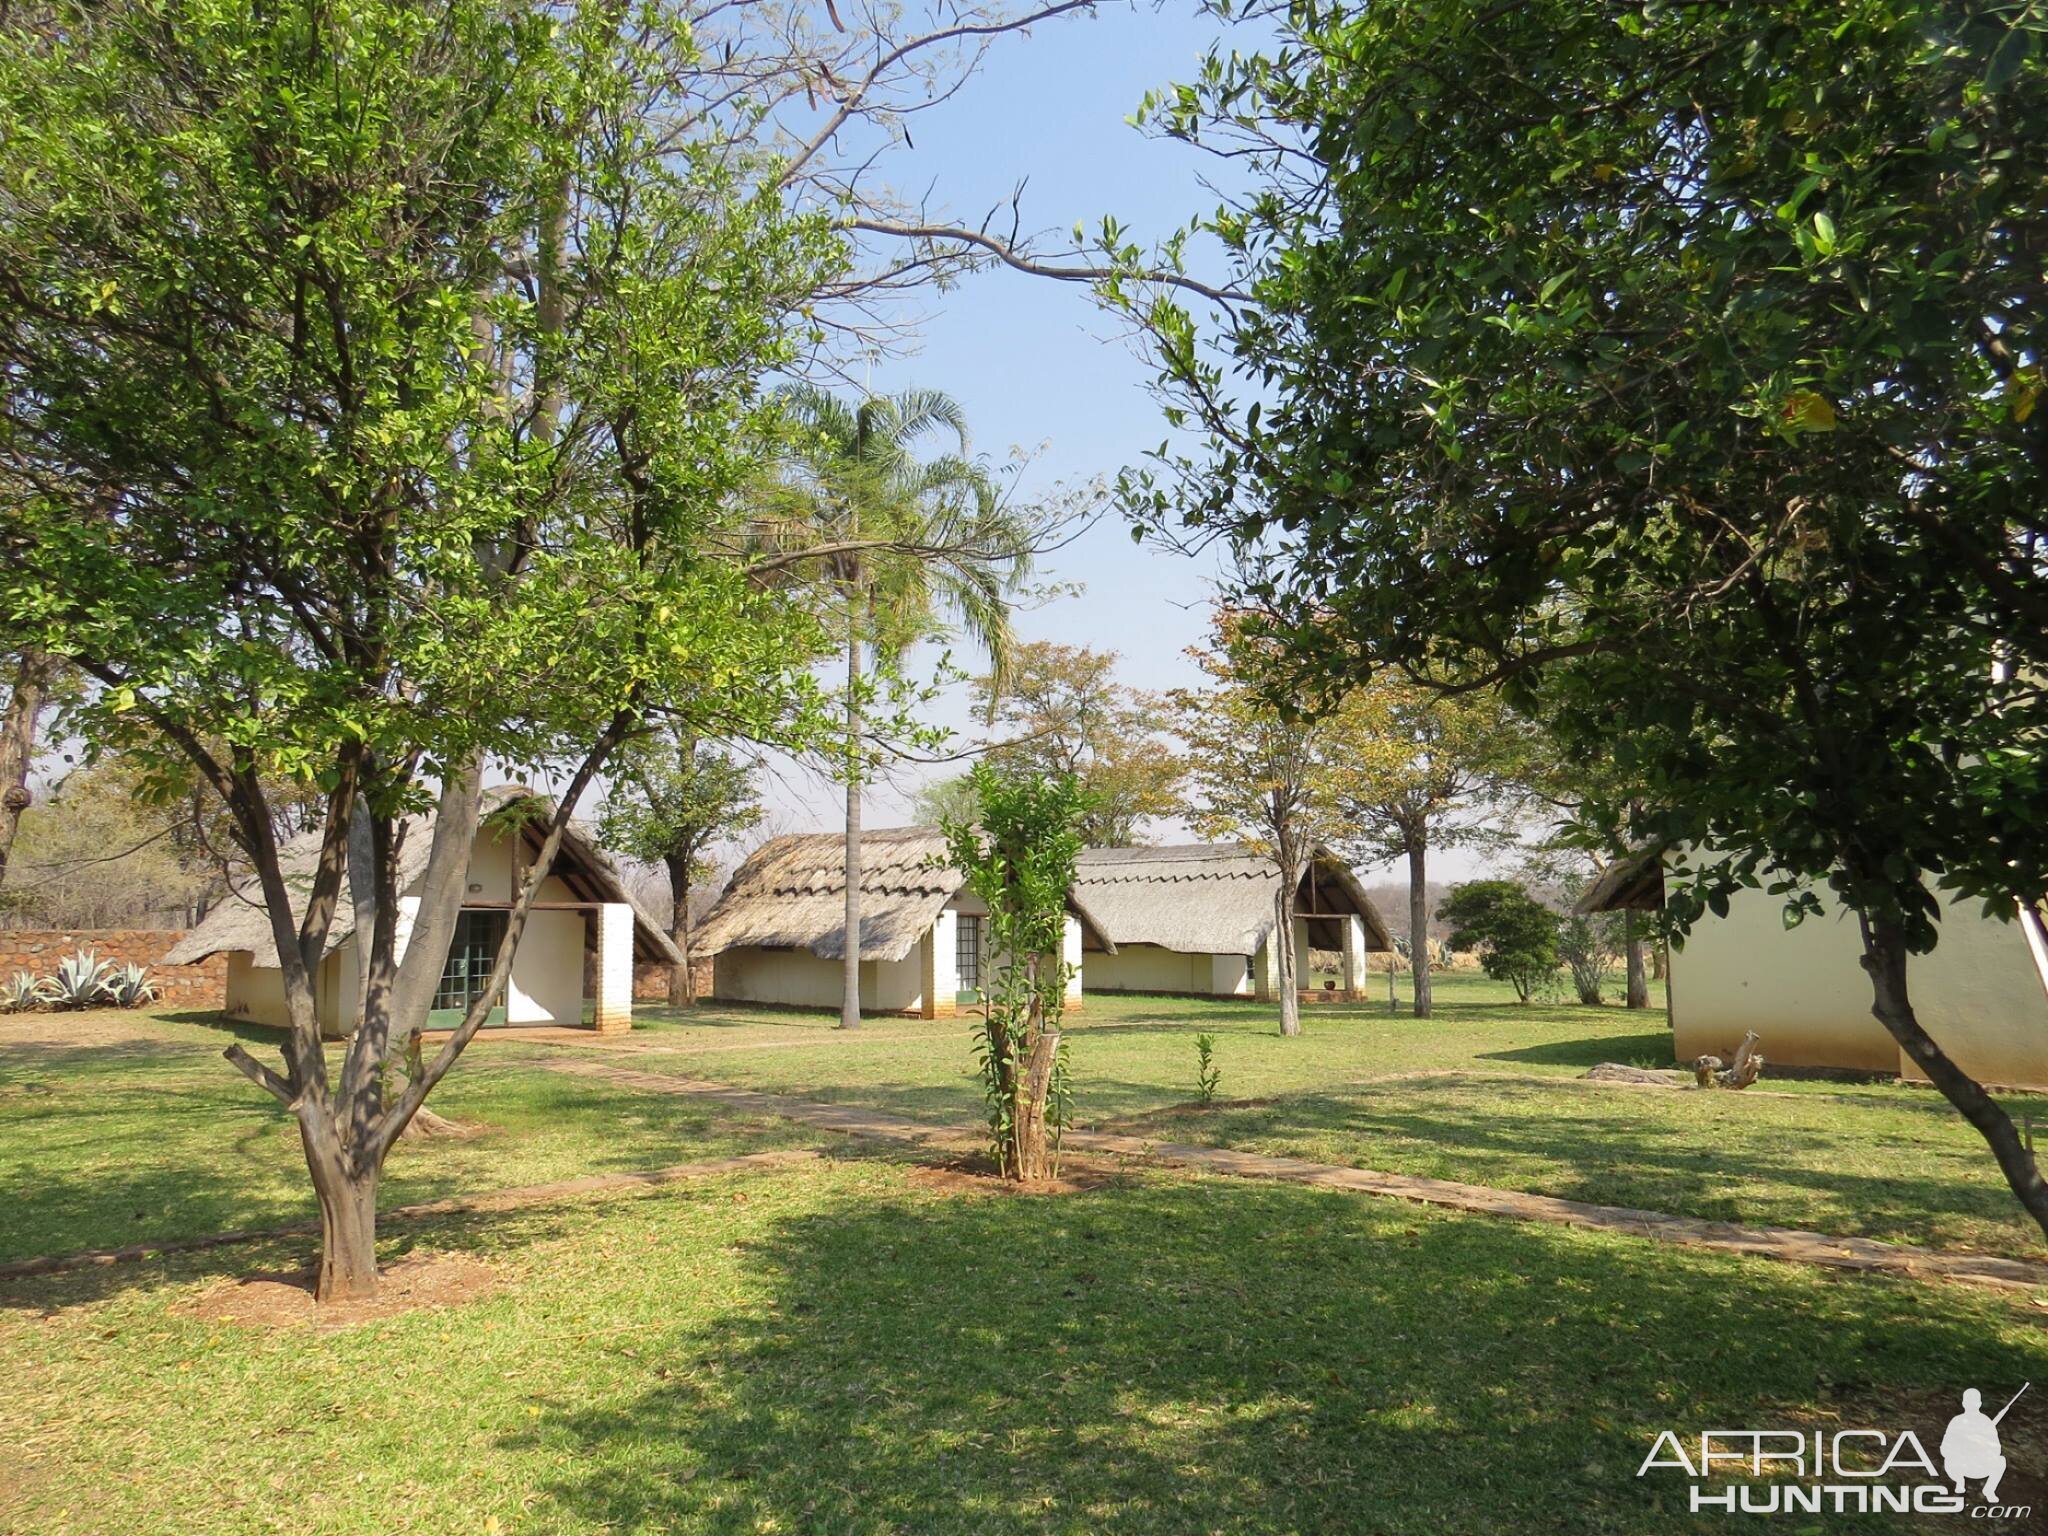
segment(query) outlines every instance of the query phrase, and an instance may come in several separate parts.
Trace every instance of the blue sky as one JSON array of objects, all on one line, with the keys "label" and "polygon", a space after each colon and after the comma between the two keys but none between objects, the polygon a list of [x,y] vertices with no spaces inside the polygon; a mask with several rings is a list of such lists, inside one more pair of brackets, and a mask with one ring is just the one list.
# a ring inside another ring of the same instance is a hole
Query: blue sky
[{"label": "blue sky", "polygon": [[[1190,77],[1219,24],[1180,5],[1171,11],[1120,8],[1043,25],[1028,36],[999,41],[972,82],[950,102],[911,119],[912,146],[891,152],[885,179],[904,198],[929,197],[934,212],[974,223],[1024,181],[1023,226],[1060,240],[1073,225],[1113,214],[1142,240],[1166,233],[1215,201],[1199,178],[1214,167],[1205,156],[1143,135],[1125,121],[1148,88]],[[964,404],[978,450],[1000,461],[1017,448],[1032,454],[1019,494],[1113,476],[1160,442],[1167,429],[1147,385],[1151,371],[1084,287],[993,269],[921,300],[917,342],[873,367],[872,387],[886,391],[912,384],[944,390]],[[1017,616],[1018,634],[1118,651],[1125,681],[1155,690],[1196,679],[1184,650],[1202,638],[1212,565],[1133,544],[1125,523],[1111,514],[1045,564],[1044,579],[1082,588]],[[829,830],[840,815],[831,786],[809,774],[781,772],[771,793],[774,831]],[[959,770],[957,765],[875,786],[866,803],[870,825],[905,821],[918,779]],[[935,712],[948,725],[966,729],[968,713],[957,689]]]}]

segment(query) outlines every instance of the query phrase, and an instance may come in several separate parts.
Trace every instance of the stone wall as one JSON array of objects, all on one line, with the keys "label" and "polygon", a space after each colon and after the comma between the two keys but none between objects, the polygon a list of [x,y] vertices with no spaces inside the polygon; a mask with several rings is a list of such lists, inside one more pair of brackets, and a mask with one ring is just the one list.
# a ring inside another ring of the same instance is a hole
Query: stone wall
[{"label": "stone wall", "polygon": [[[635,966],[633,992],[634,1000],[667,1001],[671,968],[665,963],[640,961]],[[696,993],[701,998],[708,997],[712,989],[713,973],[713,960],[709,957],[701,957],[693,960],[692,969],[696,984]]]},{"label": "stone wall", "polygon": [[82,949],[91,949],[100,960],[145,965],[158,988],[163,1006],[190,1009],[219,1008],[225,1004],[226,956],[217,954],[195,965],[163,966],[160,958],[184,936],[185,930],[145,929],[82,930],[76,931],[0,929],[0,977],[24,970],[40,978],[52,974],[62,959]]}]

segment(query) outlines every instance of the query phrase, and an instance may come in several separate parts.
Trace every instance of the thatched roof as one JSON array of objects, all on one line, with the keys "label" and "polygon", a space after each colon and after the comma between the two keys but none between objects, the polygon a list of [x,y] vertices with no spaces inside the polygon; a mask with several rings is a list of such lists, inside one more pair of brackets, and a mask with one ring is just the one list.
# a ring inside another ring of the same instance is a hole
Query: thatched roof
[{"label": "thatched roof", "polygon": [[[737,947],[800,948],[826,959],[844,958],[845,839],[838,833],[784,835],[763,845],[738,868],[716,906],[692,935],[693,954],[709,955]],[[964,874],[947,864],[947,839],[936,826],[864,830],[861,839],[861,906],[859,952],[862,960],[900,960],[910,953],[965,882]],[[1071,898],[1069,905],[1097,941],[1110,948],[1090,911]]]},{"label": "thatched roof", "polygon": [[1658,846],[1648,846],[1617,859],[1608,866],[1572,907],[1575,913],[1586,914],[1625,910],[1660,911],[1664,903],[1663,861],[1664,849]]},{"label": "thatched roof", "polygon": [[[1253,954],[1274,928],[1279,876],[1270,857],[1247,845],[1231,843],[1085,850],[1078,865],[1075,892],[1114,943],[1150,945],[1186,953]],[[1363,919],[1369,949],[1390,950],[1392,940],[1374,905],[1350,867],[1329,848],[1316,847],[1299,912],[1314,928],[1317,918],[1356,913]]]},{"label": "thatched roof", "polygon": [[[608,854],[573,822],[567,831],[551,872],[568,886],[578,901],[630,904],[634,909],[636,959],[677,964],[682,957],[663,928],[631,897]],[[220,952],[250,952],[259,967],[276,967],[272,928],[258,888],[252,879],[217,904],[196,927],[164,956],[165,964],[190,964]],[[553,802],[523,786],[509,785],[488,789],[482,799],[479,822],[531,801],[535,815],[506,819],[507,834],[523,837],[530,852],[537,852],[543,836],[539,823],[553,814]],[[408,895],[424,873],[431,847],[435,815],[426,812],[406,819],[399,840],[397,888]],[[280,850],[281,872],[297,911],[310,894],[322,839],[318,829],[289,840]],[[345,883],[322,954],[332,954],[353,936],[354,915]]]}]

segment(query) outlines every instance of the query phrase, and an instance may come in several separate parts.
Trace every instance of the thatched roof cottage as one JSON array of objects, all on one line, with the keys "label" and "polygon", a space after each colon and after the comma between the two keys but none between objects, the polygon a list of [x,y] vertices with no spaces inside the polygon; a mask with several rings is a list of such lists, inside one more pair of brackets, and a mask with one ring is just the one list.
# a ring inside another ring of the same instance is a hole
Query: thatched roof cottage
[{"label": "thatched roof cottage", "polygon": [[[692,954],[712,956],[714,1000],[809,1008],[836,1008],[841,995],[844,949],[845,856],[841,833],[781,836],[766,843],[740,866],[714,908],[692,935]],[[866,830],[861,839],[861,917],[859,943],[863,1011],[939,1017],[977,999],[990,974],[984,905],[966,889],[963,873],[947,865],[946,838],[935,826]],[[1105,944],[1086,910],[1074,901],[1067,920],[1068,1007],[1081,999],[1083,947]]]},{"label": "thatched roof cottage", "polygon": [[[490,1025],[583,1025],[607,1030],[629,1028],[634,960],[674,964],[681,958],[666,932],[635,904],[608,855],[572,823],[522,933],[503,1001],[487,1020]],[[452,1028],[487,984],[518,882],[538,851],[552,803],[521,786],[501,786],[485,793],[471,852],[464,897],[429,1024]],[[289,1027],[283,985],[266,907],[250,882],[223,900],[164,957],[167,964],[189,964],[223,951],[227,956],[226,1013],[251,1022]],[[353,910],[343,889],[316,978],[316,1010],[323,1034],[337,1038],[352,1029],[358,1006]],[[398,862],[401,958],[418,905],[417,885],[425,873],[435,817],[429,813],[408,818],[402,826]],[[309,894],[322,838],[317,830],[290,840],[280,851],[286,887],[300,902]],[[596,997],[585,997],[586,954],[595,955]]]},{"label": "thatched roof cottage", "polygon": [[[1096,918],[1115,948],[1087,956],[1087,984],[1090,991],[1271,998],[1275,996],[1275,966],[1270,939],[1276,926],[1280,877],[1270,857],[1246,844],[1228,843],[1085,850],[1076,872],[1075,895]],[[1385,924],[1348,863],[1318,844],[1296,892],[1296,952],[1304,969],[1310,946],[1342,954],[1342,992],[1348,999],[1363,994],[1366,952],[1393,948]]]},{"label": "thatched roof cottage", "polygon": [[[1871,984],[1861,966],[1862,942],[1856,918],[1820,891],[1826,912],[1785,928],[1782,898],[1757,889],[1732,894],[1726,915],[1704,917],[1668,959],[1667,992],[1675,1059],[1687,1062],[1707,1053],[1728,1059],[1746,1032],[1755,1031],[1767,1061],[1787,1066],[1864,1070],[1923,1080],[1925,1076],[1873,1016]],[[1959,1067],[1984,1083],[2048,1089],[2048,943],[2038,913],[2023,909],[2009,922],[1985,914],[1979,901],[1947,901],[1933,952],[1913,957],[1909,973],[1914,1006],[1921,1023]],[[1578,911],[1658,911],[1664,906],[1666,862],[1688,856],[1681,851],[1647,849],[1612,863],[1576,905]]]}]

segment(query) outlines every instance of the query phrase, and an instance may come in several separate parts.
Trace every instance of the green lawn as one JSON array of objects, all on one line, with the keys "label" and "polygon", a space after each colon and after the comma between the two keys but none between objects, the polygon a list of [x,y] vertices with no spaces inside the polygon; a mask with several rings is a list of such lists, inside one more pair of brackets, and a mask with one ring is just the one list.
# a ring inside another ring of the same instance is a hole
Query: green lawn
[{"label": "green lawn", "polygon": [[[1049,1201],[935,1192],[889,1161],[845,1160],[610,1201],[412,1228],[403,1242],[480,1254],[499,1270],[501,1290],[480,1302],[332,1332],[265,1332],[188,1315],[191,1300],[223,1274],[290,1261],[290,1250],[237,1250],[0,1289],[0,1435],[13,1454],[0,1488],[0,1526],[49,1533],[392,1532],[963,1533],[1649,1533],[1688,1528],[1680,1484],[1635,1472],[1659,1429],[1860,1422],[1912,1425],[1932,1444],[1958,1384],[2048,1379],[2048,1346],[2023,1305],[1994,1293],[1852,1279],[1576,1231],[1448,1215],[1326,1191],[1152,1175]],[[2048,1444],[2016,1414],[2006,1438],[2017,1465],[2041,1466]],[[1827,1531],[1900,1529],[1844,1516]]]},{"label": "green lawn", "polygon": [[[0,1021],[0,1188],[7,1192],[6,1220],[0,1222],[0,1261],[82,1248],[116,1246],[304,1220],[316,1214],[295,1132],[284,1109],[223,1061],[218,1052],[238,1034],[254,1051],[276,1051],[276,1033],[127,1015],[118,1027],[135,1038],[76,1048],[23,1042],[20,1033],[62,1034],[65,1016],[39,1016],[31,1022]],[[536,1048],[492,1042],[468,1055],[431,1101],[436,1111],[486,1132],[470,1141],[402,1141],[387,1164],[383,1203],[395,1205],[467,1192],[818,1142],[816,1136],[781,1121],[748,1119],[671,1097],[637,1094],[540,1070],[531,1062]],[[99,1016],[85,1016],[77,1027],[89,1039]]]},{"label": "green lawn", "polygon": [[[176,1536],[252,1533],[1042,1533],[1651,1533],[1694,1528],[1675,1477],[1634,1475],[1660,1429],[1912,1427],[1932,1446],[1965,1384],[2001,1402],[2024,1380],[2048,1380],[2044,1296],[1840,1275],[1603,1234],[1448,1213],[1334,1191],[1140,1170],[1076,1195],[1013,1199],[930,1180],[904,1155],[547,1070],[564,1051],[502,1037],[477,1048],[434,1101],[443,1113],[492,1128],[479,1141],[403,1145],[389,1172],[387,1202],[795,1144],[824,1146],[829,1159],[618,1197],[392,1226],[383,1256],[456,1252],[488,1264],[497,1284],[484,1298],[333,1330],[253,1328],[194,1305],[237,1277],[303,1265],[305,1241],[272,1241],[0,1285],[0,1530]],[[1663,1036],[1621,1010],[1521,1009],[1460,978],[1426,1024],[1365,1008],[1313,1008],[1302,1040],[1281,1041],[1255,1006],[1094,998],[1073,1032],[1084,1117],[1168,1134],[1724,1215],[1806,1217],[1835,1228],[2023,1247],[1984,1158],[1934,1099],[1909,1089],[1802,1084],[1776,1094],[1668,1096],[1575,1083],[1592,1060],[1659,1060]],[[0,1021],[0,1251],[9,1257],[299,1218],[311,1209],[284,1117],[217,1058],[233,1031],[192,1019]],[[686,1023],[650,1019],[628,1064],[962,1120],[974,1116],[966,1021],[876,1021],[848,1036],[823,1017],[706,1011]],[[2002,1427],[2020,1493],[2047,1503],[2048,1413],[2021,1409]],[[1195,1030],[1217,1033],[1226,1094],[1263,1102],[1190,1110]],[[1831,1514],[1818,1531],[1945,1529]]]},{"label": "green lawn", "polygon": [[[1279,1038],[1270,1006],[1186,999],[1093,997],[1069,1023],[1078,1121],[1095,1126],[1716,1219],[2016,1254],[2048,1253],[2039,1231],[2022,1215],[1978,1136],[1929,1088],[1773,1078],[1743,1094],[1670,1093],[1581,1083],[1578,1075],[1600,1060],[1668,1067],[1672,1049],[1659,1012],[1516,1003],[1504,986],[1467,973],[1438,977],[1437,1017],[1389,1016],[1384,1003],[1304,1008],[1304,1036]],[[639,1037],[665,1048],[635,1065],[939,1120],[971,1121],[979,1111],[966,1019],[927,1022],[875,1019],[851,1037],[822,1015],[703,1009],[694,1018],[654,1017]],[[1215,1034],[1223,1100],[1254,1102],[1193,1110],[1196,1032]],[[2013,1101],[2048,1122],[2048,1100],[2021,1095]]]}]

